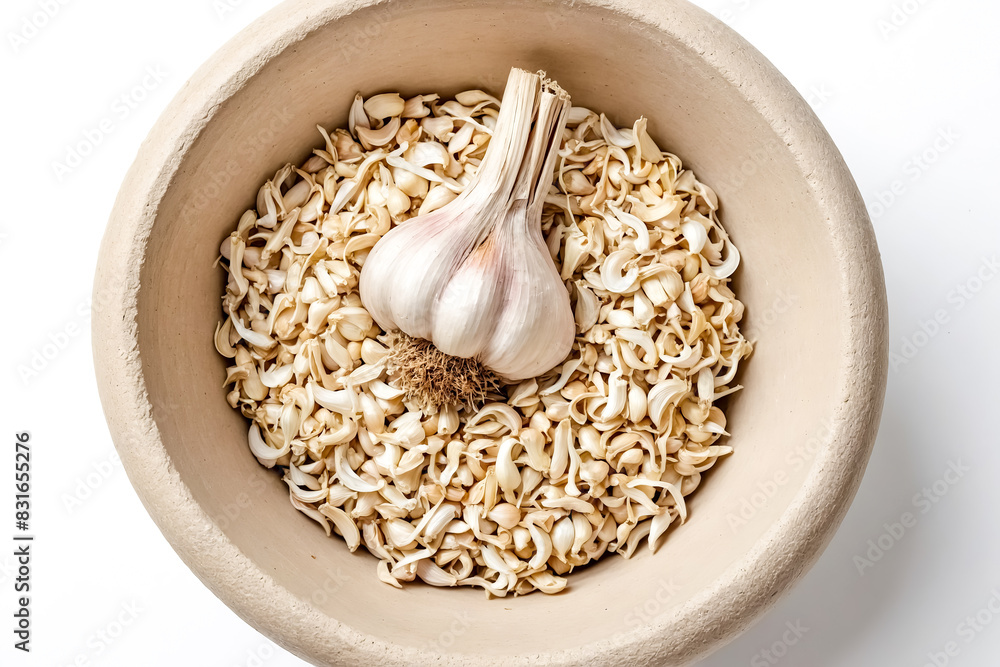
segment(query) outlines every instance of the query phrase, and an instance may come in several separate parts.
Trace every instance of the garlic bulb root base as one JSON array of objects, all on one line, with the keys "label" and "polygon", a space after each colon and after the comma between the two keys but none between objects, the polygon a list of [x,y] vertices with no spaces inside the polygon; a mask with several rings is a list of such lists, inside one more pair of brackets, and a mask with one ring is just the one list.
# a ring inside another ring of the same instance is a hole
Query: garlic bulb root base
[{"label": "garlic bulb root base", "polygon": [[415,405],[426,414],[436,413],[441,407],[449,405],[473,407],[482,404],[490,393],[498,391],[500,383],[499,378],[476,359],[455,357],[443,353],[428,341],[411,337],[400,331],[392,331],[383,338],[389,349],[385,359],[391,383],[404,392],[405,401]]}]

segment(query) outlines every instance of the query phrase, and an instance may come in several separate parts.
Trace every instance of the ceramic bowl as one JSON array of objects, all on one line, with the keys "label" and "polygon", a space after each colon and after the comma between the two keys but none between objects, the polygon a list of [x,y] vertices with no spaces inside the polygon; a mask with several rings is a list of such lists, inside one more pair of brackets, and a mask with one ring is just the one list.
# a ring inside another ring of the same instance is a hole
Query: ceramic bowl
[{"label": "ceramic bowl", "polygon": [[[733,31],[684,0],[401,0],[289,0],[241,32],[194,75],[155,125],[122,186],[103,242],[95,286],[94,348],[99,387],[109,425],[131,482],[157,525],[195,574],[243,619],[285,648],[315,664],[387,665],[510,664],[682,665],[703,656],[749,626],[815,561],[844,516],[865,468],[877,429],[886,377],[886,299],[879,255],[862,199],[837,149],[806,103],[772,65]],[[569,590],[489,601],[480,590],[410,586],[398,591],[376,580],[374,556],[350,552],[290,506],[286,485],[249,455],[246,422],[223,399],[224,364],[212,345],[224,280],[215,263],[221,241],[253,201],[259,185],[286,161],[302,161],[319,142],[315,125],[343,126],[354,92],[452,93],[475,86],[500,93],[510,66],[547,70],[581,105],[605,111],[621,126],[644,114],[659,145],[679,155],[722,198],[724,223],[743,255],[735,286],[748,311],[744,324],[757,349],[739,379],[746,388],[727,407],[734,454],[711,471],[690,501],[690,517],[652,553],[644,548],[629,561],[615,555],[571,575]]]}]

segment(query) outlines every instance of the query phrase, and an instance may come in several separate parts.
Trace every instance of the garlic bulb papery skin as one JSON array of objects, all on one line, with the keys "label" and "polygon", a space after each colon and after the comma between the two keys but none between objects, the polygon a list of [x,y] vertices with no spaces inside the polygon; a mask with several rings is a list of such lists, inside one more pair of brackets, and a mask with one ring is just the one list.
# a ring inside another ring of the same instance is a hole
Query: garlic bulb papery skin
[{"label": "garlic bulb papery skin", "polygon": [[552,179],[557,150],[570,108],[569,96],[539,74],[511,70],[494,132],[479,169],[469,186],[451,202],[430,213],[416,217],[390,230],[370,251],[360,274],[360,299],[378,325],[386,331],[400,330],[409,336],[429,341],[440,351],[450,356],[476,359],[505,380],[516,381],[540,375],[562,362],[571,351],[576,330],[568,291],[563,284],[541,234],[542,207]]}]

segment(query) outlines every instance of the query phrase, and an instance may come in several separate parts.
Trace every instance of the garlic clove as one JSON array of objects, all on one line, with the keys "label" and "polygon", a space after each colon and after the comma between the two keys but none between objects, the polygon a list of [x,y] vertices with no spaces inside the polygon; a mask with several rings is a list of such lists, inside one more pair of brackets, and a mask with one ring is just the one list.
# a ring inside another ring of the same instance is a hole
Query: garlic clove
[{"label": "garlic clove", "polygon": [[590,330],[597,322],[599,317],[601,304],[595,293],[581,281],[575,281],[578,296],[574,313],[578,333],[584,333]]},{"label": "garlic clove", "polygon": [[501,503],[494,506],[487,514],[487,518],[496,523],[501,527],[509,530],[513,528],[520,522],[521,516],[521,510],[513,504],[505,503]]},{"label": "garlic clove", "polygon": [[411,203],[410,199],[402,190],[397,187],[390,187],[387,199],[387,207],[390,214],[393,218],[397,218],[410,209]]},{"label": "garlic clove", "polygon": [[575,527],[573,519],[568,516],[559,520],[553,527],[551,534],[551,540],[553,549],[557,558],[561,560],[565,561],[568,553],[573,546],[575,539]]},{"label": "garlic clove", "polygon": [[405,103],[401,96],[397,93],[385,93],[372,96],[363,103],[363,109],[370,118],[382,120],[393,117],[402,115],[405,108]]},{"label": "garlic clove", "polygon": [[418,562],[416,568],[416,575],[423,581],[429,585],[434,586],[452,587],[457,585],[458,578],[444,570],[429,559],[423,559]]},{"label": "garlic clove", "polygon": [[449,100],[438,107],[438,112],[458,118],[468,118],[472,115],[473,109],[457,101],[457,100]]},{"label": "garlic clove", "polygon": [[454,120],[448,117],[426,117],[421,120],[421,127],[429,134],[440,141],[444,141],[446,137],[454,131]]},{"label": "garlic clove", "polygon": [[564,360],[572,347],[576,331],[576,324],[566,290],[544,247],[540,232],[536,231],[535,238],[531,239],[527,233],[508,236],[508,259],[503,270],[507,278],[506,306],[496,320],[494,330],[488,345],[481,355],[482,363],[511,381],[515,381],[539,375]]},{"label": "garlic clove", "polygon": [[668,424],[667,418],[669,407],[677,405],[689,390],[688,384],[683,379],[669,379],[656,384],[650,390],[647,396],[647,408],[649,416],[657,429],[665,428]]},{"label": "garlic clove", "polygon": [[456,154],[463,150],[471,141],[476,127],[471,123],[465,123],[452,137],[449,141],[447,148],[448,153],[452,154]]},{"label": "garlic clove", "polygon": [[333,506],[328,503],[324,503],[318,508],[320,513],[330,519],[336,529],[344,538],[348,545],[349,550],[353,552],[360,546],[361,536],[357,526],[344,510]]},{"label": "garlic clove", "polygon": [[400,127],[400,117],[394,117],[381,128],[376,130],[359,126],[357,129],[357,135],[362,144],[366,149],[370,150],[375,147],[384,146],[392,141]]},{"label": "garlic clove", "polygon": [[634,265],[623,273],[626,264],[632,262],[635,253],[629,250],[620,250],[610,253],[600,268],[600,277],[604,288],[610,292],[618,294],[626,294],[633,290],[638,274],[638,268]]},{"label": "garlic clove", "polygon": [[418,215],[425,215],[435,211],[443,207],[456,199],[457,194],[446,187],[440,186],[436,186],[429,191],[418,211]]},{"label": "garlic clove", "polygon": [[[364,100],[359,92],[355,97],[349,112],[348,125],[351,135],[358,136],[357,132],[358,128],[370,129],[370,122],[368,117],[364,110]],[[339,145],[337,150],[340,151]]]},{"label": "garlic clove", "polygon": [[428,180],[410,171],[403,168],[394,166],[391,170],[391,174],[394,182],[399,190],[409,197],[414,198],[422,198],[427,195],[429,186]]},{"label": "garlic clove", "polygon": [[571,127],[574,126],[579,125],[585,121],[590,117],[597,116],[592,111],[586,108],[578,106],[573,106],[569,112],[567,120],[567,125]]},{"label": "garlic clove", "polygon": [[259,372],[258,376],[260,380],[266,387],[273,388],[281,387],[289,382],[293,375],[293,365],[287,365],[280,366],[276,364],[266,371]]},{"label": "garlic clove", "polygon": [[496,468],[497,481],[501,489],[506,493],[514,493],[521,480],[520,475],[517,468],[513,462],[513,448],[520,445],[516,438],[508,437],[503,440],[497,455]]},{"label": "garlic clove", "polygon": [[688,220],[681,224],[681,231],[688,244],[691,253],[701,253],[708,240],[707,232],[702,224],[695,220]]},{"label": "garlic clove", "polygon": [[291,444],[287,443],[280,448],[273,448],[265,441],[256,422],[253,422],[250,427],[248,441],[251,451],[258,460],[264,465],[269,468],[273,467],[279,459],[289,453]]},{"label": "garlic clove", "polygon": [[369,205],[380,208],[385,207],[387,203],[387,199],[384,185],[381,181],[371,180],[366,189],[366,198]]},{"label": "garlic clove", "polygon": [[535,553],[529,561],[528,566],[532,569],[542,568],[552,555],[552,542],[550,536],[538,526],[533,523],[528,525],[528,529],[535,547]]},{"label": "garlic clove", "polygon": [[282,203],[285,209],[289,211],[294,208],[302,206],[308,198],[311,190],[311,183],[307,180],[300,180],[285,193],[282,198]]},{"label": "garlic clove", "polygon": [[498,292],[504,287],[498,272],[502,270],[498,257],[500,250],[495,243],[488,240],[473,252],[450,278],[436,301],[434,315],[434,323],[431,339],[437,348],[446,354],[462,358],[472,358],[484,354],[504,296]]},{"label": "garlic clove", "polygon": [[660,163],[663,159],[663,154],[649,135],[647,129],[648,119],[643,116],[635,121],[633,128],[633,136],[636,138],[640,156],[643,160],[653,163]]},{"label": "garlic clove", "polygon": [[460,92],[454,97],[458,103],[467,107],[476,107],[480,105],[491,104],[500,107],[500,101],[491,95],[478,89]]},{"label": "garlic clove", "polygon": [[405,118],[414,119],[424,118],[430,114],[430,109],[424,103],[424,96],[420,95],[410,98],[405,101],[403,110],[400,115]]},{"label": "garlic clove", "polygon": [[432,324],[430,316],[440,285],[460,262],[464,248],[448,243],[434,242],[446,238],[448,218],[439,210],[431,214],[437,217],[396,227],[383,237],[370,252],[361,273],[360,284],[362,299],[373,318],[384,331],[403,330],[411,337],[432,340]]},{"label": "garlic clove", "polygon": [[739,265],[741,257],[739,252],[734,244],[726,237],[725,244],[729,252],[726,258],[720,265],[716,266],[709,265],[704,269],[713,277],[720,280],[728,278],[735,272]]},{"label": "garlic clove", "polygon": [[620,130],[614,126],[604,114],[600,114],[600,129],[606,141],[613,146],[624,149],[632,147],[635,143],[631,130]]},{"label": "garlic clove", "polygon": [[574,195],[584,196],[592,194],[596,188],[584,174],[578,169],[574,169],[565,174],[565,181],[567,192]]},{"label": "garlic clove", "polygon": [[442,144],[434,142],[418,142],[405,151],[404,155],[407,161],[412,164],[419,167],[426,167],[434,165],[439,165],[444,166],[448,165],[451,159],[446,148]]}]

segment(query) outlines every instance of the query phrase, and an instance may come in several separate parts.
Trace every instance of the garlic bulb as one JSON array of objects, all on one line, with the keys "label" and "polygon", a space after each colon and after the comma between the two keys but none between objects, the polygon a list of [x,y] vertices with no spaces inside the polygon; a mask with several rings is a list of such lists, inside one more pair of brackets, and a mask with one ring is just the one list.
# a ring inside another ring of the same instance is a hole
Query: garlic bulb
[{"label": "garlic bulb", "polygon": [[540,225],[542,207],[549,188],[557,150],[570,106],[569,96],[554,83],[538,75],[515,69],[511,70],[494,133],[476,176],[463,192],[446,205],[391,229],[370,251],[360,275],[361,300],[381,328],[428,341],[441,352],[452,357],[478,360],[483,366],[510,382],[543,374],[565,359],[572,349],[576,329],[569,297],[542,237]]}]

